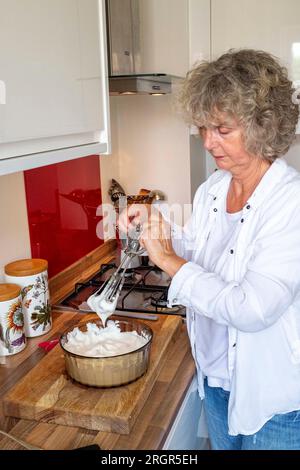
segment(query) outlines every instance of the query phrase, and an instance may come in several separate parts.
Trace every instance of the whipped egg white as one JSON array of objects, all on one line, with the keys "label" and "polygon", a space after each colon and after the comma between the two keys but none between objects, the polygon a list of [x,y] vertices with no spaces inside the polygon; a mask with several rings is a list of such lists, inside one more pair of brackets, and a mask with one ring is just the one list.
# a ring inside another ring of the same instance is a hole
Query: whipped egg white
[{"label": "whipped egg white", "polygon": [[69,352],[83,356],[90,357],[110,357],[128,353],[138,349],[145,345],[148,340],[134,331],[122,332],[118,321],[108,321],[107,326],[104,328],[99,327],[94,323],[87,323],[87,331],[83,332],[77,327],[67,334],[67,341],[64,345],[64,348]]}]

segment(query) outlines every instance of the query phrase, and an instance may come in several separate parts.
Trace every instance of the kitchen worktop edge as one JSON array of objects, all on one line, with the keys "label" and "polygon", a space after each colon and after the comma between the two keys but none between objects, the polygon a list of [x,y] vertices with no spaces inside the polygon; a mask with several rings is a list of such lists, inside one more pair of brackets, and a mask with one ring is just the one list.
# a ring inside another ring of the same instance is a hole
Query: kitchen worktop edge
[{"label": "kitchen worktop edge", "polygon": [[[102,449],[109,450],[117,449],[121,450],[130,449],[161,449],[178,411],[193,377],[195,369],[191,353],[185,324],[183,322],[180,333],[169,352],[165,362],[150,394],[138,417],[130,434],[126,436],[108,432],[85,430],[85,429],[15,418],[5,417],[2,411],[0,417],[1,429],[33,445],[46,449],[73,449],[83,445],[98,444]],[[34,367],[46,354],[38,345],[41,341],[49,341],[56,338],[71,326],[77,324],[82,315],[72,312],[57,312],[53,309],[53,328],[49,333],[41,337],[29,339],[27,347],[21,352],[6,359],[6,363],[0,365],[0,391],[1,409],[4,395]],[[6,437],[0,436],[0,449],[23,449],[20,445]]]}]

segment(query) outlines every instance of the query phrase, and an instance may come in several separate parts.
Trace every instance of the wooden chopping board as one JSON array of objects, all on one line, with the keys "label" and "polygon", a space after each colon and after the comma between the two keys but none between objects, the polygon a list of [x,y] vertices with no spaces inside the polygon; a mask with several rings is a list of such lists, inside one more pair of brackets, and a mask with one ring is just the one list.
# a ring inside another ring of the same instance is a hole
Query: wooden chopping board
[{"label": "wooden chopping board", "polygon": [[[157,321],[142,321],[150,326],[154,333],[151,347],[149,367],[146,374],[131,384],[113,388],[95,388],[82,385],[70,379],[66,373],[63,352],[59,344],[43,358],[4,398],[3,407],[5,415],[20,418],[110,432],[122,434],[129,434],[136,419],[147,399],[167,356],[169,349],[178,336],[182,322],[181,317],[168,315],[161,315]],[[83,322],[97,319],[95,315],[86,315]]]}]

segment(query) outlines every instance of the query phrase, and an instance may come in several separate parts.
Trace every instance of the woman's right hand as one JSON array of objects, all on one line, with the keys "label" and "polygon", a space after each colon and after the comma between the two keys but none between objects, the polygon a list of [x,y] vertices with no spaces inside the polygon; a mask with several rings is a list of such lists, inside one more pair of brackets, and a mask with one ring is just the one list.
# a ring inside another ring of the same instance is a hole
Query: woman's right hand
[{"label": "woman's right hand", "polygon": [[151,208],[151,204],[131,204],[120,213],[118,220],[118,226],[121,233],[127,234],[135,230],[138,224],[139,225],[143,226],[143,224],[148,223],[150,218]]}]

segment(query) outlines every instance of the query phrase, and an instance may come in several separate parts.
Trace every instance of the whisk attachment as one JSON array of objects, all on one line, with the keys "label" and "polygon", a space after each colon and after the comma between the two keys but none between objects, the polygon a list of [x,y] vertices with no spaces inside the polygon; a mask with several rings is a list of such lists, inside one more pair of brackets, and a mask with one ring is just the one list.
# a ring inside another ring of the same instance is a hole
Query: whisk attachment
[{"label": "whisk attachment", "polygon": [[93,294],[87,299],[87,303],[93,311],[100,312],[106,312],[111,314],[115,311],[118,299],[122,289],[125,279],[125,274],[132,258],[144,252],[144,248],[141,248],[139,240],[141,233],[141,227],[139,223],[136,228],[132,236],[128,237],[126,247],[124,251],[125,255],[118,268],[104,284]]}]

